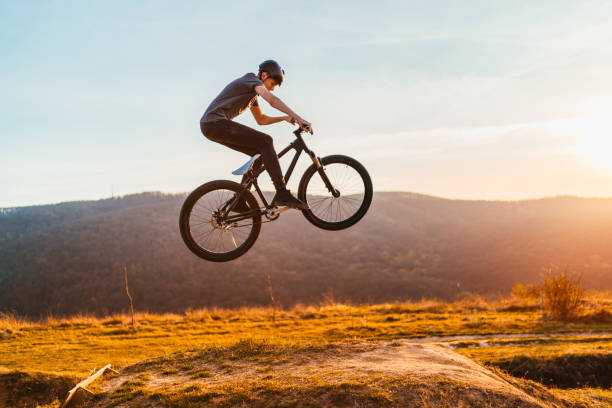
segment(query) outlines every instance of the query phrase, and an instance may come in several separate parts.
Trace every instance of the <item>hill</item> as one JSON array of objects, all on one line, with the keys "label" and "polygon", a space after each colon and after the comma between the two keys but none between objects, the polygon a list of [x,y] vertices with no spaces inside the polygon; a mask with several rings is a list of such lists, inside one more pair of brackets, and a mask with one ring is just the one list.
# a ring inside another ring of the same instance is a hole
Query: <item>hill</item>
[{"label": "hill", "polygon": [[375,193],[371,209],[364,219],[348,230],[333,232],[319,230],[310,224],[297,212],[285,212],[277,222],[264,224],[258,241],[246,255],[230,263],[214,264],[201,260],[190,253],[181,240],[178,229],[178,214],[185,195],[146,193],[111,199],[3,209],[0,214],[0,310],[35,316],[49,314],[97,313],[102,314],[124,310],[127,305],[124,290],[122,265],[128,265],[130,289],[137,309],[164,312],[209,306],[230,307],[268,304],[267,277],[269,273],[276,301],[284,306],[317,302],[324,298],[334,298],[354,302],[381,302],[428,297],[453,299],[464,292],[495,293],[508,291],[516,282],[536,282],[542,269],[551,266],[566,267],[581,272],[586,287],[612,289],[612,199],[593,199],[562,197],[511,202],[451,200],[409,193]]}]

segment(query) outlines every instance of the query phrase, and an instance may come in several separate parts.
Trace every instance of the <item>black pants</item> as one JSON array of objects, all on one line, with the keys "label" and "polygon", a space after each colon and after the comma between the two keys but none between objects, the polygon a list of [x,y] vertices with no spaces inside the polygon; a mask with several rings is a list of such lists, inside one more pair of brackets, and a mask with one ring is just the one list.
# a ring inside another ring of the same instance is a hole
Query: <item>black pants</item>
[{"label": "black pants", "polygon": [[268,135],[233,121],[225,119],[221,119],[213,122],[205,122],[200,124],[201,130],[205,137],[213,141],[224,145],[232,149],[246,154],[252,156],[258,153],[262,155],[264,166],[270,176],[277,191],[285,189],[285,186],[278,158],[274,148],[272,137]]}]

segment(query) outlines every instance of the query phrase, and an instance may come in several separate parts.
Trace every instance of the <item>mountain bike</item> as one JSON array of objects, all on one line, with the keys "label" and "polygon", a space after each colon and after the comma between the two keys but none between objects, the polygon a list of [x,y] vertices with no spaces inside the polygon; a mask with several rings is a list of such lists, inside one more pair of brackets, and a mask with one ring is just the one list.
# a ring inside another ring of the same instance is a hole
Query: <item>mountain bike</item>
[{"label": "mountain bike", "polygon": [[[179,223],[182,238],[189,249],[196,255],[207,260],[217,262],[230,261],[246,253],[255,242],[260,232],[261,224],[277,220],[287,207],[280,208],[268,203],[258,184],[258,176],[265,170],[262,165],[253,165],[260,156],[258,153],[232,174],[243,176],[241,183],[227,180],[216,180],[201,185],[187,197],[181,209]],[[292,132],[297,138],[278,154],[279,159],[293,149],[295,154],[284,176],[287,183],[301,154],[305,152],[313,162],[302,175],[298,189],[298,198],[309,205],[309,209],[301,210],[306,219],[315,226],[327,230],[342,230],[355,224],[365,215],[372,201],[373,189],[371,179],[365,167],[353,158],[342,155],[332,155],[320,158],[307,147],[302,136],[303,129],[301,127]],[[259,203],[251,191],[253,186],[262,204]]]}]

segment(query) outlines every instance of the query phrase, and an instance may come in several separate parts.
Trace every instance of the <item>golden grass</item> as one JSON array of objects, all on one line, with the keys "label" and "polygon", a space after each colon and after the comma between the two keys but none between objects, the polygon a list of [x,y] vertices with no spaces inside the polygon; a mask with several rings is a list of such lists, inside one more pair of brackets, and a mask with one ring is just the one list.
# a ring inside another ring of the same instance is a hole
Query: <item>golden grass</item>
[{"label": "golden grass", "polygon": [[[108,362],[117,368],[135,364],[128,370],[143,370],[110,393],[99,392],[105,399],[100,406],[114,406],[129,401],[158,401],[161,405],[184,406],[206,405],[212,402],[227,406],[255,403],[264,406],[270,402],[289,405],[304,398],[313,398],[321,404],[352,403],[362,406],[381,406],[404,403],[422,406],[452,406],[458,397],[469,399],[460,388],[447,384],[443,392],[411,379],[355,377],[338,381],[295,377],[291,385],[278,375],[278,365],[293,364],[300,367],[300,358],[311,358],[333,348],[336,355],[382,340],[390,340],[392,345],[402,345],[401,339],[448,342],[458,352],[490,365],[516,355],[546,359],[567,354],[612,353],[612,322],[581,319],[565,322],[542,319],[537,299],[504,298],[489,300],[477,295],[469,294],[454,303],[427,299],[415,302],[400,302],[370,305],[354,305],[330,301],[317,305],[299,305],[289,309],[260,307],[190,309],[181,314],[174,313],[158,314],[143,312],[135,314],[136,328],[130,327],[130,314],[116,314],[102,317],[79,315],[65,317],[49,316],[34,321],[11,314],[0,314],[0,375],[18,375],[18,370],[33,376],[58,375],[64,378],[82,378]],[[575,406],[609,406],[612,396],[607,390],[585,389],[576,390],[552,390],[553,394]],[[212,387],[202,387],[200,382],[214,380],[220,371],[229,376],[239,373],[245,361],[252,361],[259,380],[242,379]],[[583,303],[583,314],[597,312],[612,313],[612,292],[590,292]],[[181,357],[194,354],[205,356],[209,367]],[[468,336],[491,335],[485,339],[448,339],[449,336]],[[411,390],[417,399],[406,401],[406,389]],[[521,335],[532,333],[532,337],[504,338],[504,335]],[[150,386],[161,378],[170,381],[161,386]],[[47,407],[59,406],[59,402],[49,400]],[[545,339],[541,335],[566,333]],[[157,370],[153,377],[148,369]]]},{"label": "golden grass", "polygon": [[[164,314],[136,313],[136,329],[129,327],[130,315],[117,314],[100,318],[84,315],[65,317],[49,317],[36,321],[26,320],[13,315],[0,315],[0,368],[30,372],[62,373],[82,376],[94,368],[110,363],[117,368],[161,355],[199,348],[221,347],[233,344],[242,339],[265,339],[275,344],[308,345],[323,345],[336,342],[446,336],[489,334],[582,332],[612,331],[612,323],[565,322],[543,321],[539,310],[507,311],[508,300],[486,301],[480,297],[473,295],[452,303],[429,300],[360,306],[330,302],[320,305],[302,305],[289,309],[276,309],[261,307],[247,307],[236,309],[221,309],[217,308],[188,310],[183,314]],[[479,358],[493,358],[497,351],[510,350],[501,345],[496,349],[492,348],[480,351],[469,349],[461,351]],[[598,307],[612,307],[610,298],[599,293],[588,298]]]},{"label": "golden grass", "polygon": [[466,400],[476,406],[485,401],[502,403],[507,401],[507,395],[489,395],[479,390],[469,390],[462,386],[448,381],[440,384],[402,377],[394,378],[379,378],[372,376],[355,377],[335,382],[322,381],[312,377],[295,378],[290,381],[277,378],[259,381],[241,380],[209,387],[193,384],[181,387],[164,387],[149,393],[150,399],[162,401],[163,405],[176,407],[209,406],[253,406],[264,407],[293,406],[354,406],[365,407],[410,406],[433,407],[456,407],[457,400]]},{"label": "golden grass", "polygon": [[557,397],[565,401],[571,406],[582,406],[592,408],[607,408],[612,407],[612,389],[591,388],[569,389],[560,389],[554,388],[550,391]]},{"label": "golden grass", "polygon": [[[406,378],[374,378],[359,376],[339,381],[295,374],[291,382],[277,371],[284,364],[300,365],[300,358],[309,359],[333,349],[334,355],[353,352],[356,347],[374,347],[377,340],[391,340],[390,345],[402,345],[401,339],[450,342],[449,336],[492,335],[485,339],[456,339],[450,343],[458,352],[488,364],[516,355],[535,356],[542,358],[568,354],[612,353],[612,322],[575,321],[565,322],[544,320],[541,313],[531,300],[510,299],[486,300],[474,294],[451,303],[429,300],[368,305],[355,305],[329,302],[319,305],[301,305],[288,309],[249,307],[234,309],[206,308],[166,314],[136,313],[136,328],[130,327],[131,316],[120,314],[102,317],[82,315],[31,320],[5,314],[0,316],[0,373],[22,372],[56,374],[81,378],[109,362],[116,368],[127,367],[135,376],[107,393],[100,391],[97,406],[116,406],[125,403],[146,404],[154,400],[161,405],[181,407],[216,404],[222,406],[291,404],[309,398],[318,404],[355,404],[361,406],[387,406],[404,404],[422,406],[451,406],[459,398],[476,403],[484,398],[491,403],[503,401],[504,396],[481,395],[458,385],[444,384],[443,388]],[[589,406],[595,401],[610,402],[610,394],[600,390],[584,389],[584,391],[553,390],[553,394],[575,406]],[[229,377],[236,376],[249,361],[257,367],[252,370],[258,377],[257,381],[248,378],[202,387],[202,381],[214,381],[220,372]],[[612,300],[609,293],[590,293],[584,309],[612,311]],[[527,334],[533,337],[504,338],[504,335]],[[199,363],[192,358],[195,352],[206,364]],[[567,333],[544,339],[541,335]]]},{"label": "golden grass", "polygon": [[[540,307],[538,299],[509,297],[494,299],[487,299],[477,294],[467,293],[460,299],[453,302],[446,302],[435,299],[422,299],[418,301],[411,301],[387,303],[371,305],[352,305],[348,303],[326,302],[316,305],[305,305],[299,304],[289,309],[283,309],[267,307],[245,307],[226,309],[216,307],[196,309],[187,309],[182,314],[172,313],[162,313],[136,312],[135,317],[136,322],[143,321],[150,323],[155,321],[176,322],[185,320],[200,321],[213,321],[226,320],[234,318],[259,318],[265,320],[269,320],[274,312],[287,315],[334,314],[350,314],[357,315],[364,311],[381,314],[396,313],[420,313],[424,312],[437,313],[450,313],[482,311],[505,311],[509,308],[522,309],[532,309]],[[125,314],[115,314],[102,317],[82,314],[60,317],[50,315],[40,319],[28,319],[12,313],[0,313],[0,330],[9,329],[15,329],[40,325],[53,327],[58,326],[85,326],[129,324],[131,315]],[[595,310],[606,309],[612,312],[612,291],[589,291],[585,297],[583,310]]]},{"label": "golden grass", "polygon": [[0,331],[16,331],[22,328],[26,327],[30,327],[35,325],[35,323],[31,321],[24,318],[18,316],[12,313],[0,313]]},{"label": "golden grass", "polygon": [[518,355],[542,359],[550,359],[570,354],[576,355],[597,354],[607,354],[612,353],[612,333],[601,340],[590,342],[584,342],[585,339],[572,336],[552,339],[544,342],[538,342],[519,344],[510,340],[496,344],[482,347],[460,347],[455,349],[455,351],[478,361],[489,363],[495,363]]}]

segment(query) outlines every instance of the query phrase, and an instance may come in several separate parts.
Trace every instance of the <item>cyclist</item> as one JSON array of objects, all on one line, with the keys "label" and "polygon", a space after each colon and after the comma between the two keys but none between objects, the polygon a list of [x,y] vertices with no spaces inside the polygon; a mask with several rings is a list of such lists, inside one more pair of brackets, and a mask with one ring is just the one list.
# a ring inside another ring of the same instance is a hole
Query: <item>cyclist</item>
[{"label": "cyclist", "polygon": [[[266,60],[260,64],[258,74],[248,73],[230,82],[208,106],[200,121],[200,128],[206,138],[251,156],[259,153],[262,157],[255,162],[255,166],[261,166],[261,158],[277,192],[272,201],[272,205],[283,206],[299,209],[309,209],[308,205],[295,197],[286,188],[278,159],[271,136],[231,120],[249,107],[258,125],[266,125],[284,121],[293,124],[297,123],[307,131],[313,133],[311,124],[299,116],[277,97],[271,93],[277,85],[281,85],[284,78],[284,71],[275,60]],[[258,104],[258,94],[272,106],[288,115],[287,116],[271,117],[263,114]],[[240,205],[242,211],[249,209],[245,202]]]}]

